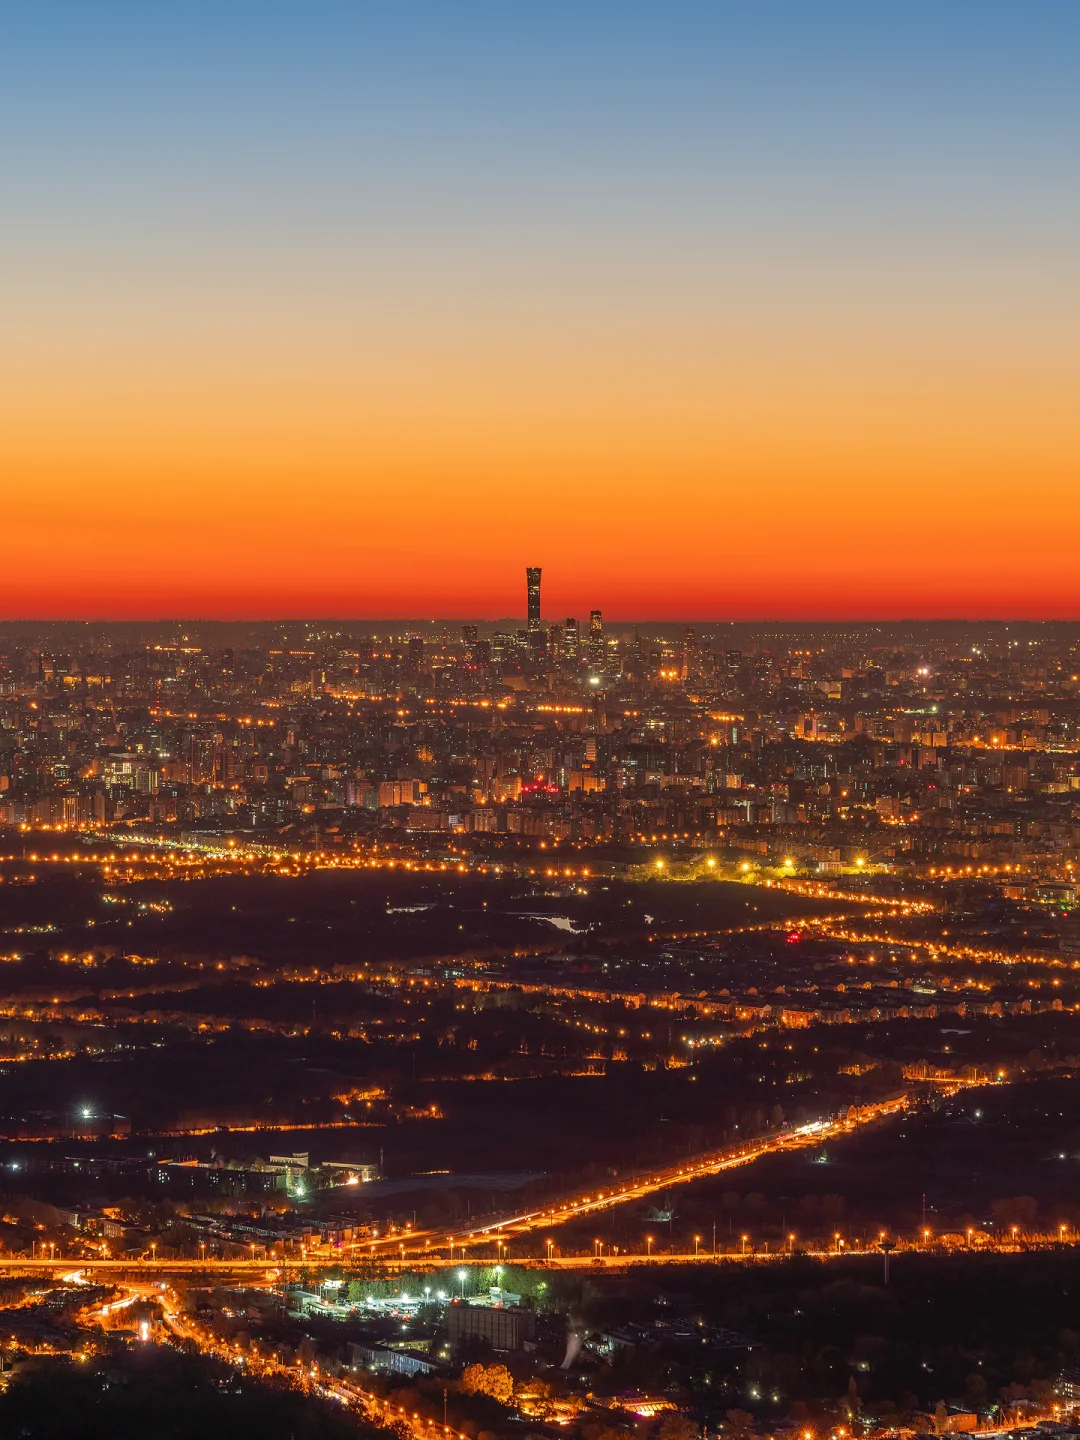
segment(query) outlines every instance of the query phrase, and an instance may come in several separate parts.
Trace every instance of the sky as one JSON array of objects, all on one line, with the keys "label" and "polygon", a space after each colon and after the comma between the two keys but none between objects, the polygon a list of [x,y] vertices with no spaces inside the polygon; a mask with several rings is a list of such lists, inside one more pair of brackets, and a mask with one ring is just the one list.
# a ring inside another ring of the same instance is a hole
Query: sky
[{"label": "sky", "polygon": [[258,0],[146,5],[143,0],[9,0],[0,10],[0,615],[11,617],[505,616],[524,612],[524,566],[544,566],[544,614],[677,619],[1080,616],[1076,555],[1080,505],[1080,9],[1073,0],[873,0],[510,0]]}]

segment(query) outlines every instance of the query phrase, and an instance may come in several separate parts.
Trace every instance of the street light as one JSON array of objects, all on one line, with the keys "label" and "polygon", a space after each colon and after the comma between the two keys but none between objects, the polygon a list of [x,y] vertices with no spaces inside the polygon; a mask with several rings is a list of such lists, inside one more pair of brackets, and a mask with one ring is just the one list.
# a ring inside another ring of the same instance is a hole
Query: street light
[{"label": "street light", "polygon": [[653,1243],[653,1238],[651,1235],[646,1237],[647,1251],[647,1257],[651,1257],[651,1250]]},{"label": "street light", "polygon": [[895,1247],[895,1243],[885,1238],[885,1232],[881,1232],[878,1248],[883,1252],[884,1260],[884,1284],[888,1285],[889,1279],[889,1263],[890,1253]]},{"label": "street light", "polygon": [[696,1259],[698,1254],[698,1250],[701,1239],[701,1235],[694,1235],[694,1254]]},{"label": "street light", "polygon": [[794,1233],[788,1233],[788,1247],[789,1255],[793,1254],[793,1248],[796,1237]]},{"label": "street light", "polygon": [[461,1298],[464,1299],[465,1291],[465,1283],[468,1276],[467,1270],[462,1269],[458,1271],[458,1276],[461,1286]]},{"label": "street light", "polygon": [[749,1237],[747,1234],[742,1234],[740,1238],[741,1242],[741,1252],[744,1256],[747,1253],[746,1248]]},{"label": "street light", "polygon": [[554,1242],[552,1238],[548,1238],[546,1242],[547,1250],[547,1257],[549,1261],[552,1259],[553,1246]]}]

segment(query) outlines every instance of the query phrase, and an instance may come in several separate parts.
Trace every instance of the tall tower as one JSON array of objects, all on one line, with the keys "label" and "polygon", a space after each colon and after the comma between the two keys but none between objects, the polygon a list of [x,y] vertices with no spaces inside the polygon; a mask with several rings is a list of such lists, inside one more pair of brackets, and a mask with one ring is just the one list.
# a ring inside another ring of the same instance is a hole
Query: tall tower
[{"label": "tall tower", "polygon": [[604,662],[604,636],[602,616],[602,612],[598,609],[590,611],[588,650],[589,654],[589,664],[596,669],[602,669]]},{"label": "tall tower", "polygon": [[527,626],[530,638],[539,632],[541,628],[541,604],[540,597],[542,567],[526,567],[527,587],[528,619]]}]

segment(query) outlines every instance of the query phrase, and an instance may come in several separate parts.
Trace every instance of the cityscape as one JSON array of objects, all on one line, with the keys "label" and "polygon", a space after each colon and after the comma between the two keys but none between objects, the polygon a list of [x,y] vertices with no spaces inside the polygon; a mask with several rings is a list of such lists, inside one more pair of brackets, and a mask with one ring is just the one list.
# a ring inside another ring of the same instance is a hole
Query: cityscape
[{"label": "cityscape", "polygon": [[[546,615],[540,565],[522,575],[522,621],[398,625],[7,623],[2,627],[0,1137],[7,1374],[41,1353],[91,1358],[117,1343],[178,1350],[413,1434],[560,1426],[582,1434],[784,1433],[1000,1431],[1059,1421],[1072,1395],[1067,1286],[1055,1310],[1040,1276],[1069,1274],[1080,1261],[1076,1110],[1080,992],[1080,625],[1023,623],[676,627]],[[890,1296],[941,1306],[940,1287],[1008,1285],[1039,1295],[1014,1341],[995,1333],[976,1372],[950,1338],[914,1340]],[[783,1310],[805,1295],[848,1340],[824,1362],[747,1298],[773,1293]]]},{"label": "cityscape", "polygon": [[1080,238],[1080,9],[1061,0],[579,3],[54,0],[4,8],[0,47],[0,926],[0,1440],[1080,1440]]}]

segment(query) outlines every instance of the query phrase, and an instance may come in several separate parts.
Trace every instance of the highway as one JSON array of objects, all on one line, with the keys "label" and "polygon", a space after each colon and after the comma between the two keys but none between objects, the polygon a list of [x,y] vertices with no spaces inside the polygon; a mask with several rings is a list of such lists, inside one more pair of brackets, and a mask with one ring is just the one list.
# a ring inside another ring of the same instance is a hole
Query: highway
[{"label": "highway", "polygon": [[[74,1259],[70,1257],[33,1258],[14,1255],[0,1255],[0,1274],[41,1274],[77,1277],[96,1274],[120,1280],[138,1273],[153,1276],[173,1274],[231,1274],[280,1279],[280,1261],[247,1258],[225,1259],[155,1258],[147,1257]],[[308,1260],[308,1266],[340,1266],[343,1258],[339,1255],[336,1259]],[[289,1260],[288,1269],[300,1264]]]},{"label": "highway", "polygon": [[[0,1256],[0,1272],[63,1273],[76,1265],[85,1272],[117,1275],[182,1273],[232,1273],[255,1276],[276,1273],[283,1259],[287,1265],[312,1269],[336,1267],[355,1259],[384,1264],[388,1270],[447,1261],[485,1258],[489,1250],[498,1259],[530,1259],[510,1254],[512,1241],[688,1183],[753,1163],[770,1154],[811,1146],[901,1113],[910,1103],[910,1094],[905,1094],[753,1140],[691,1158],[680,1165],[664,1167],[611,1187],[566,1196],[543,1208],[505,1214],[468,1229],[397,1232],[374,1241],[355,1242],[339,1250],[278,1256],[271,1245],[263,1254],[230,1258],[159,1258],[155,1256],[97,1258]],[[660,1264],[660,1255],[639,1257]]]},{"label": "highway", "polygon": [[[379,1247],[398,1249],[400,1258],[423,1256],[445,1245],[450,1259],[456,1249],[465,1257],[470,1249],[494,1243],[499,1254],[515,1238],[539,1229],[549,1229],[680,1185],[750,1164],[770,1154],[815,1145],[902,1112],[911,1103],[908,1093],[875,1104],[849,1110],[841,1116],[813,1122],[687,1160],[682,1165],[666,1167],[617,1185],[562,1199],[545,1208],[508,1215],[456,1233],[421,1232],[405,1238],[400,1235],[378,1242]],[[378,1248],[368,1245],[368,1250],[378,1254]]]},{"label": "highway", "polygon": [[[258,1286],[280,1285],[300,1270],[338,1272],[349,1266],[349,1256],[309,1257],[303,1266],[289,1262],[283,1277],[281,1263],[263,1260],[191,1259],[31,1260],[24,1257],[0,1256],[0,1275],[26,1275],[57,1278],[74,1283],[94,1279],[120,1286],[185,1277],[197,1284],[232,1280]],[[878,1253],[875,1245],[845,1242],[839,1247],[819,1248],[801,1243],[792,1247],[782,1243],[774,1249],[749,1241],[745,1249],[713,1251],[707,1247],[686,1251],[648,1249],[639,1253],[618,1249],[592,1253],[515,1258],[512,1263],[527,1269],[580,1271],[593,1269],[616,1270],[644,1266],[773,1263],[796,1256],[827,1262]],[[967,1253],[1025,1253],[1034,1250],[1072,1248],[1080,1244],[1080,1231],[1061,1236],[1052,1232],[990,1242],[984,1236],[962,1249]],[[957,1248],[957,1244],[932,1235],[926,1239],[894,1237],[893,1256]],[[445,1268],[450,1262],[430,1253],[425,1259],[386,1259],[381,1264],[387,1275]]]},{"label": "highway", "polygon": [[[492,1259],[540,1264],[536,1253],[514,1253],[514,1242],[673,1188],[754,1163],[768,1155],[816,1145],[902,1113],[911,1104],[911,1092],[716,1151],[599,1190],[567,1195],[544,1207],[501,1215],[469,1229],[405,1231],[332,1249],[325,1247],[281,1256],[274,1247],[260,1247],[262,1254],[199,1258],[145,1257],[80,1258],[56,1256],[50,1259],[0,1254],[0,1273],[61,1274],[76,1267],[82,1272],[116,1276],[183,1274],[232,1274],[253,1277],[279,1277],[282,1264],[313,1270],[337,1268],[359,1260],[383,1265],[390,1274],[403,1268]],[[597,1259],[607,1264],[683,1263],[687,1260],[740,1259],[744,1256],[674,1255],[651,1252],[635,1256],[553,1256],[556,1242],[551,1238],[544,1262],[578,1268]]]}]

